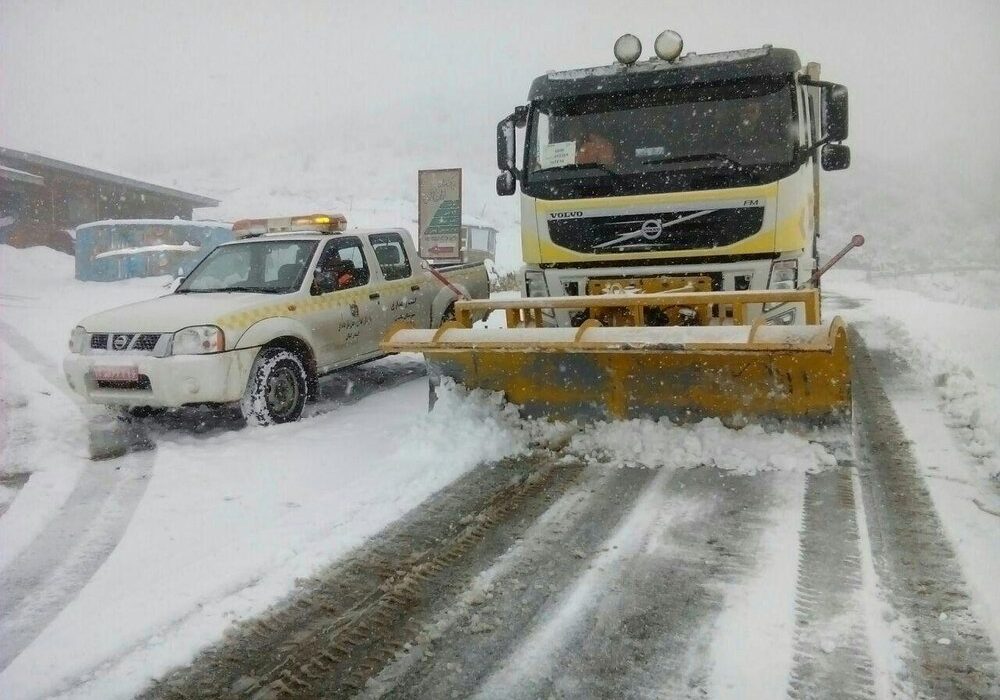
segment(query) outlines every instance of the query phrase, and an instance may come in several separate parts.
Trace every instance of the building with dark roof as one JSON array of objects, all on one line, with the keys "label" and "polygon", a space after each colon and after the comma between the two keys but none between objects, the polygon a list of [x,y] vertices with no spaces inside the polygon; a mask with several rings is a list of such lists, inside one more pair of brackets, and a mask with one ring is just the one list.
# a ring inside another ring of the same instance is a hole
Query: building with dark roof
[{"label": "building with dark roof", "polygon": [[77,165],[34,154],[0,147],[0,242],[19,247],[45,245],[69,253],[73,251],[72,231],[78,225],[99,220],[116,219],[191,219],[194,208],[218,206],[218,200]]}]

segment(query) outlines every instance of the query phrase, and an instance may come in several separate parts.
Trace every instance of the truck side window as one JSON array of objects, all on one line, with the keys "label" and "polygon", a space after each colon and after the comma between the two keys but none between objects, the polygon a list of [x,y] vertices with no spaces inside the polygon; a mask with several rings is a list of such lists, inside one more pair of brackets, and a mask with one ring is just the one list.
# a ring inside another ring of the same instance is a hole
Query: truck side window
[{"label": "truck side window", "polygon": [[369,240],[374,250],[376,258],[385,280],[390,281],[409,278],[412,274],[404,243],[400,234],[395,232],[388,232],[371,235]]},{"label": "truck side window", "polygon": [[337,290],[361,286],[368,284],[370,273],[362,249],[360,240],[355,237],[346,237],[329,241],[324,249],[316,267],[318,275],[328,275],[335,281]]}]

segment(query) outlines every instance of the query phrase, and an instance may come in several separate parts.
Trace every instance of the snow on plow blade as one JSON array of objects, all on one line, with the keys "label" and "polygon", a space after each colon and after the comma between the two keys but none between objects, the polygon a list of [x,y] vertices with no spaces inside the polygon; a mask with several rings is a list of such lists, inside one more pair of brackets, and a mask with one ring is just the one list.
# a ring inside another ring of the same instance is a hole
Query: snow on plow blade
[{"label": "snow on plow blade", "polygon": [[[775,419],[825,423],[838,422],[851,414],[850,368],[846,329],[840,318],[821,324],[817,290],[753,292],[716,292],[458,302],[457,321],[436,330],[392,329],[381,347],[392,352],[413,351],[425,353],[432,385],[449,376],[466,387],[500,391],[528,415],[564,420],[599,420],[667,417],[680,423],[715,416],[730,424]],[[590,315],[644,322],[653,310],[668,306],[708,308],[716,325],[692,326],[602,325],[593,319],[576,328],[540,327],[544,308],[588,309]],[[754,303],[793,303],[806,318],[805,325],[771,326],[759,319],[748,325],[744,321]],[[507,310],[508,329],[471,329],[473,315],[495,309]]]}]

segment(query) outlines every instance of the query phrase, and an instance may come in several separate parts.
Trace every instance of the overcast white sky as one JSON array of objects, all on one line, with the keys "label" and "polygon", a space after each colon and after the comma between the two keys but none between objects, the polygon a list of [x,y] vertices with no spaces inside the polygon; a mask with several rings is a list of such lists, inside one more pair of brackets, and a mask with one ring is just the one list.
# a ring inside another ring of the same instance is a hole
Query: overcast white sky
[{"label": "overcast white sky", "polygon": [[305,150],[315,143],[324,153],[343,142],[356,151],[388,145],[406,152],[406,168],[460,165],[491,175],[495,123],[525,98],[531,78],[546,70],[610,62],[613,39],[627,30],[639,35],[649,51],[655,34],[667,26],[683,33],[687,50],[702,52],[771,44],[798,49],[803,61],[819,60],[826,78],[847,84],[851,93],[851,139],[856,163],[916,154],[929,170],[940,167],[995,176],[1000,147],[997,114],[1000,103],[1000,1],[954,0],[944,3],[765,0],[761,2],[661,1],[452,1],[394,2],[375,0],[302,2],[107,0],[1,0],[0,15],[0,144],[91,165],[146,176],[274,143]]}]

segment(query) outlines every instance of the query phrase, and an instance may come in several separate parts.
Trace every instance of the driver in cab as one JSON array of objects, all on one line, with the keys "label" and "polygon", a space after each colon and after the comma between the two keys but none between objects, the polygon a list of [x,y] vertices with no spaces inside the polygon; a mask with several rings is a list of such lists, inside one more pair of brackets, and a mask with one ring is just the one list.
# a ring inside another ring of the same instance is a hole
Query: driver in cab
[{"label": "driver in cab", "polygon": [[599,124],[589,124],[573,122],[572,133],[573,139],[576,143],[576,163],[581,165],[596,164],[607,166],[612,166],[617,160],[616,150],[613,141],[605,135],[606,130],[602,129]]},{"label": "driver in cab", "polygon": [[342,260],[335,251],[321,262],[317,269],[316,277],[318,284],[318,288],[325,292],[346,289],[357,285],[358,281],[357,270],[351,260]]}]

